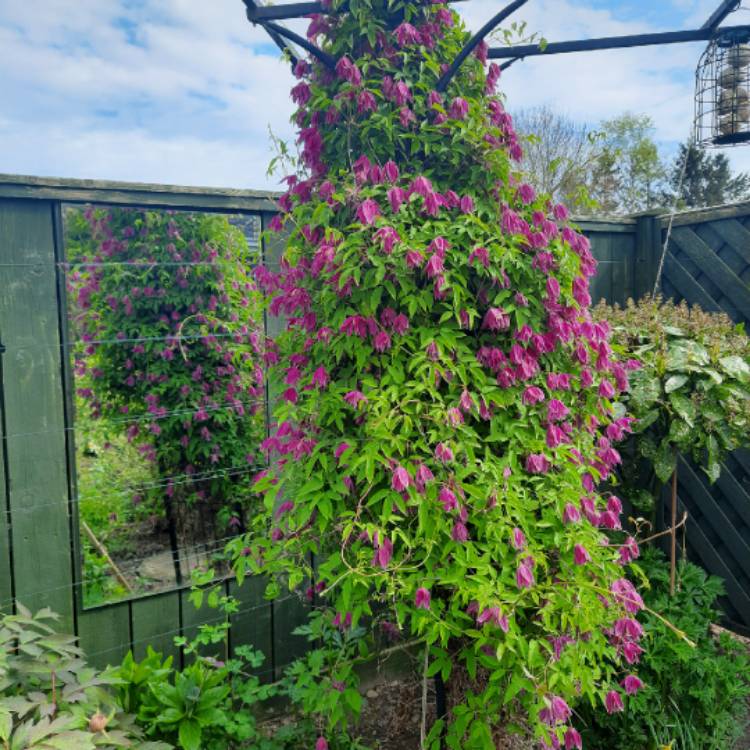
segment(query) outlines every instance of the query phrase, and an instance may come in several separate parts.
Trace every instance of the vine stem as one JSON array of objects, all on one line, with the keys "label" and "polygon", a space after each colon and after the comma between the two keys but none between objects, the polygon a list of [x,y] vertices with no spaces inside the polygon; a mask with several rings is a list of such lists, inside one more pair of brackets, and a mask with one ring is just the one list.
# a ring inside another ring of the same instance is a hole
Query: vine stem
[{"label": "vine stem", "polygon": [[427,706],[429,654],[429,644],[425,643],[424,654],[423,676],[422,687],[421,719],[420,734],[420,746],[421,750],[426,750],[426,742]]},{"label": "vine stem", "polygon": [[[627,602],[637,606],[655,617],[670,629],[673,633],[692,647],[694,648],[698,645],[688,637],[686,633],[678,628],[666,618],[643,603],[634,599],[630,599],[626,597],[622,597],[618,600]],[[582,583],[579,585],[585,585],[600,593],[612,596],[612,592],[602,587],[589,583]]]},{"label": "vine stem", "polygon": [[674,596],[676,585],[676,559],[677,523],[677,477],[678,471],[676,463],[672,476],[671,489],[671,524],[670,547],[670,596]]}]

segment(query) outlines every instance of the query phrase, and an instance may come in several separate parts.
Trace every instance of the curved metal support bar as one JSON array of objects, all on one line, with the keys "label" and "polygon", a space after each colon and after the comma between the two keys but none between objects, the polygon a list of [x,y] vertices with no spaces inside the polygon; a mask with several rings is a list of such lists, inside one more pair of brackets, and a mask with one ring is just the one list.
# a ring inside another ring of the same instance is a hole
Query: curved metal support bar
[{"label": "curved metal support bar", "polygon": [[500,65],[500,70],[503,71],[509,68],[516,63],[521,61],[525,58],[521,57],[516,57],[511,59]]},{"label": "curved metal support bar", "polygon": [[[298,57],[294,49],[286,43],[282,37],[278,34],[266,29],[267,32],[276,45],[283,53],[287,53],[290,57],[292,68],[297,64]],[[254,0],[242,0],[245,6],[247,18],[251,23],[255,24],[254,13],[260,8]]]},{"label": "curved metal support bar", "polygon": [[278,35],[293,42],[308,52],[331,70],[334,70],[337,62],[335,58],[317,47],[306,39],[298,34],[274,22],[268,21],[260,23],[269,33],[273,32]]},{"label": "curved metal support bar", "polygon": [[516,0],[490,19],[471,39],[464,47],[444,75],[439,80],[436,86],[437,91],[443,92],[465,60],[474,50],[485,37],[498,25],[513,13],[525,4],[529,0]]}]

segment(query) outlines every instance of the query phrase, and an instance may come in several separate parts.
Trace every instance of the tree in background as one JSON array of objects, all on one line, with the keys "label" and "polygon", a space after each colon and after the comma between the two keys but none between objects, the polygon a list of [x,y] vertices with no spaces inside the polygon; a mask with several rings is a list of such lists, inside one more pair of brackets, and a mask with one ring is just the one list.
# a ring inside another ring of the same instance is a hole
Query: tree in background
[{"label": "tree in background", "polygon": [[607,156],[611,156],[603,142],[605,134],[555,111],[546,105],[523,110],[514,118],[518,132],[524,134],[526,141],[522,162],[522,167],[536,188],[558,200],[565,200],[576,206],[592,208],[588,196],[594,192],[595,183],[602,173],[601,166]]},{"label": "tree in background", "polygon": [[[678,153],[669,169],[667,189],[670,203],[675,203],[681,208],[696,208],[723,204],[747,198],[750,194],[750,175],[744,172],[733,174],[727,156],[720,152],[708,153],[706,149],[688,142],[681,145]],[[685,175],[681,181],[683,165],[686,158]]]},{"label": "tree in background", "polygon": [[653,138],[654,122],[648,115],[626,113],[601,123],[601,128],[605,135],[603,141],[604,150],[597,167],[592,195],[600,204],[600,208],[613,212],[634,213],[658,207],[663,201],[663,185],[667,172],[656,143]]}]

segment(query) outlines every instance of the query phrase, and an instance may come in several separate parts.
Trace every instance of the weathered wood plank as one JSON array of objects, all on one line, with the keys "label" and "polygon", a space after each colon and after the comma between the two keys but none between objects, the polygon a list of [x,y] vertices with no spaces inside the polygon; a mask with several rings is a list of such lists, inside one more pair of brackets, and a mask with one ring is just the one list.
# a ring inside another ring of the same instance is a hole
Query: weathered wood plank
[{"label": "weathered wood plank", "polygon": [[750,264],[750,230],[746,229],[737,219],[731,219],[729,220],[716,221],[711,224],[712,229],[748,264]]},{"label": "weathered wood plank", "polygon": [[750,495],[743,487],[730,470],[723,465],[721,474],[718,479],[715,486],[722,492],[733,509],[750,530]]},{"label": "weathered wood plank", "polygon": [[721,311],[721,307],[708,293],[685,269],[672,253],[668,251],[665,261],[663,274],[679,292],[688,303],[698,305],[705,311]]},{"label": "weathered wood plank", "polygon": [[633,267],[633,297],[638,300],[645,295],[652,294],[662,250],[662,232],[660,218],[653,214],[645,214],[638,217],[636,230]]},{"label": "weathered wood plank", "polygon": [[[19,602],[32,609],[48,606],[62,615],[61,628],[72,631],[74,625],[74,611],[63,397],[52,203],[45,201],[2,200],[0,204],[0,317],[7,352],[3,356],[3,376],[8,474],[15,594]],[[34,267],[13,267],[21,259]]]},{"label": "weathered wood plank", "polygon": [[709,572],[723,578],[727,597],[746,623],[750,623],[750,595],[744,590],[735,577],[732,571],[727,565],[725,560],[709,542],[699,523],[689,521],[687,530],[689,544],[697,553],[700,559],[699,561]]},{"label": "weathered wood plank", "polygon": [[[10,502],[9,487],[6,482],[6,471],[5,466],[7,461],[5,439],[6,434],[3,389],[3,380],[2,353],[0,353],[0,613],[13,611],[13,588],[12,543],[10,522]],[[3,342],[3,322],[0,318],[0,347]]]},{"label": "weathered wood plank", "polygon": [[179,651],[174,644],[174,637],[181,635],[182,627],[180,612],[180,591],[175,591],[157,595],[131,601],[131,607],[133,646],[133,652],[137,660],[145,657],[149,645],[155,650],[162,653],[165,657],[169,655],[173,656],[178,665],[180,656]]},{"label": "weathered wood plank", "polygon": [[[695,209],[678,213],[674,216],[673,227],[680,227],[693,224],[698,224],[730,218],[740,218],[744,216],[750,215],[750,202],[744,202],[735,204],[701,209]],[[665,215],[661,217],[662,224],[665,226],[669,220],[669,216]]]},{"label": "weathered wood plank", "polygon": [[73,202],[87,202],[171,208],[187,208],[201,210],[239,211],[277,211],[276,200],[280,194],[271,192],[222,188],[207,188],[135,183],[47,178],[0,174],[0,198],[20,198],[38,200],[55,200]]},{"label": "weathered wood plank", "polygon": [[750,319],[750,288],[736,276],[696,234],[689,229],[680,228],[672,233],[672,239],[701,269],[705,275],[713,281],[732,302],[737,309],[746,319]]},{"label": "weathered wood plank", "polygon": [[79,639],[79,644],[84,650],[91,664],[100,668],[120,663],[122,659],[129,650],[132,637],[130,630],[130,606],[128,602],[121,602],[83,611],[79,613],[77,621],[77,628]]},{"label": "weathered wood plank", "polygon": [[[743,568],[750,565],[750,547],[740,535],[720,507],[712,495],[684,458],[680,457],[679,462],[678,481],[688,492],[692,502],[699,507],[706,522],[712,526],[736,560]],[[745,573],[750,572],[746,568]]]}]

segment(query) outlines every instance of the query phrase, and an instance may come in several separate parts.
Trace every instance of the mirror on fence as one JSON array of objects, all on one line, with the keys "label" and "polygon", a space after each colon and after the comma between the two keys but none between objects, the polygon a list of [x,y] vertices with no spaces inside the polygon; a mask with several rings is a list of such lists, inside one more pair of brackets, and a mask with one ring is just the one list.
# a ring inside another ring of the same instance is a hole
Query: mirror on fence
[{"label": "mirror on fence", "polygon": [[265,389],[262,365],[263,317],[252,271],[260,261],[259,216],[99,206],[64,206],[65,259],[61,266],[67,292],[69,364],[72,375],[72,433],[75,457],[75,494],[81,554],[80,579],[85,607],[188,584],[193,570],[213,563],[221,574],[221,553],[228,539],[243,532],[252,501],[251,478],[264,460],[258,448],[265,435]]}]

